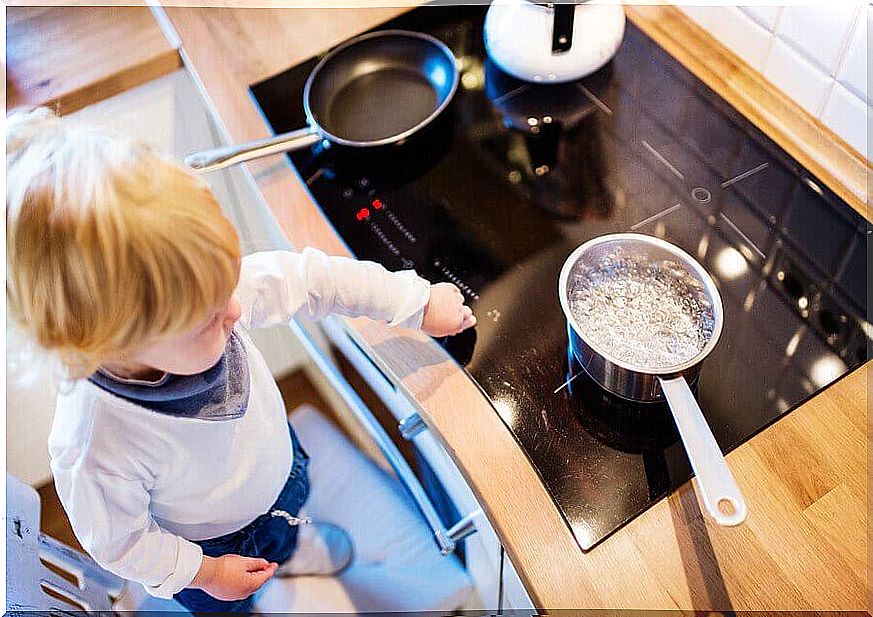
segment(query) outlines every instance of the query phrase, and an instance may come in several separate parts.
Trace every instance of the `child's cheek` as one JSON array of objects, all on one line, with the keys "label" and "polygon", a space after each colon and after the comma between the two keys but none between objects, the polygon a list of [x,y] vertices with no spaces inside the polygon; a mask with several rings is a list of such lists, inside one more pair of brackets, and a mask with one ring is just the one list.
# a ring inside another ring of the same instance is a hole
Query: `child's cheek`
[{"label": "child's cheek", "polygon": [[223,322],[219,321],[212,335],[209,346],[213,352],[213,354],[219,357],[223,354],[228,342],[230,333],[224,326]]}]

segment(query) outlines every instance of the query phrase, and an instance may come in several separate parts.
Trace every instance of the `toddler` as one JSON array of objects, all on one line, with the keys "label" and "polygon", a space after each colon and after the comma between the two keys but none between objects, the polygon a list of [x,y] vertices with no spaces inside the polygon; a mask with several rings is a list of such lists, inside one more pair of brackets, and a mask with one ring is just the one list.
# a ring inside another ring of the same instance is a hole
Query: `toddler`
[{"label": "toddler", "polygon": [[392,273],[375,263],[328,256],[318,250],[264,252],[241,257],[237,235],[205,183],[185,169],[142,146],[109,137],[93,129],[70,125],[43,109],[7,116],[7,301],[12,319],[42,348],[58,355],[69,377],[60,392],[48,446],[56,488],[79,541],[101,566],[127,579],[140,582],[152,596],[174,598],[191,611],[250,611],[253,593],[275,574],[336,574],[353,561],[354,545],[341,527],[296,516],[309,495],[308,455],[287,420],[283,401],[264,360],[245,329],[285,323],[299,315],[318,320],[332,313],[383,320],[392,326],[419,328],[436,337],[458,333],[476,323],[459,290],[451,284],[431,285],[411,271]]}]

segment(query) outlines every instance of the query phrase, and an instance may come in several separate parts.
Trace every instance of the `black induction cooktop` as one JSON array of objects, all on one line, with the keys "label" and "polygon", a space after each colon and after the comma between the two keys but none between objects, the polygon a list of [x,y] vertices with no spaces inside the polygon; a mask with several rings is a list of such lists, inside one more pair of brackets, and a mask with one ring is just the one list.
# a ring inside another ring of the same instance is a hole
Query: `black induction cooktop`
[{"label": "black induction cooktop", "polygon": [[[557,292],[557,278],[564,259],[582,242],[604,233],[634,231],[668,239],[696,257],[716,280],[725,305],[724,331],[717,347],[705,363],[695,391],[721,449],[728,452],[869,358],[871,328],[866,319],[867,242],[870,224],[629,22],[618,55],[599,72],[572,84],[541,86],[520,82],[501,72],[487,57],[482,42],[483,6],[446,6],[417,8],[380,27],[425,31],[444,41],[456,55],[462,79],[454,101],[436,124],[398,148],[354,153],[320,144],[289,156],[317,203],[354,254],[394,269],[412,268],[431,281],[452,281],[463,290],[480,321],[476,329],[441,342],[479,385],[538,472],[583,550],[587,550],[691,477],[690,467],[668,410],[659,404],[636,405],[614,398],[595,385],[573,360]],[[252,87],[253,96],[276,133],[305,126],[302,96],[305,79],[319,58],[314,58]]]}]

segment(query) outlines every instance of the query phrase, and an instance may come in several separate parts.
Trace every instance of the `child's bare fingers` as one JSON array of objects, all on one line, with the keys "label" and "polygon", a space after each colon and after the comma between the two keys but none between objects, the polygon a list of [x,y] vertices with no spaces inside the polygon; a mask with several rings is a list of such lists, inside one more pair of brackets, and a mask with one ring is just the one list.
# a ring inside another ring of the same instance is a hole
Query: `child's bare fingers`
[{"label": "child's bare fingers", "polygon": [[462,309],[463,313],[465,317],[468,317],[472,315],[472,309],[468,306],[464,306]]},{"label": "child's bare fingers", "polygon": [[250,583],[259,585],[270,578],[273,574],[277,568],[265,568],[265,569],[247,573],[247,577]]},{"label": "child's bare fingers", "polygon": [[264,559],[260,558],[244,558],[245,560],[243,564],[247,572],[257,572],[265,570],[269,568],[274,564]]},{"label": "child's bare fingers", "polygon": [[273,576],[277,568],[275,567],[270,567],[263,570],[255,572],[250,572],[249,575],[250,593],[256,591]]}]

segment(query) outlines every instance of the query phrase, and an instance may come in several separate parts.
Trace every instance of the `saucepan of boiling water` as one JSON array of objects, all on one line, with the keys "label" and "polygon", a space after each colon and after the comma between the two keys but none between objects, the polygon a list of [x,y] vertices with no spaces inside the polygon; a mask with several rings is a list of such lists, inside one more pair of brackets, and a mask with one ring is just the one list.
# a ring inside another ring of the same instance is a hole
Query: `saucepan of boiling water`
[{"label": "saucepan of boiling water", "polygon": [[559,297],[567,321],[571,346],[577,359],[594,380],[607,390],[623,398],[641,402],[667,400],[696,477],[702,499],[709,514],[721,525],[737,525],[746,518],[745,502],[688,384],[697,380],[703,361],[717,343],[723,326],[723,307],[714,281],[700,264],[689,255],[670,243],[651,236],[629,233],[600,236],[578,247],[566,260],[559,277]]}]

